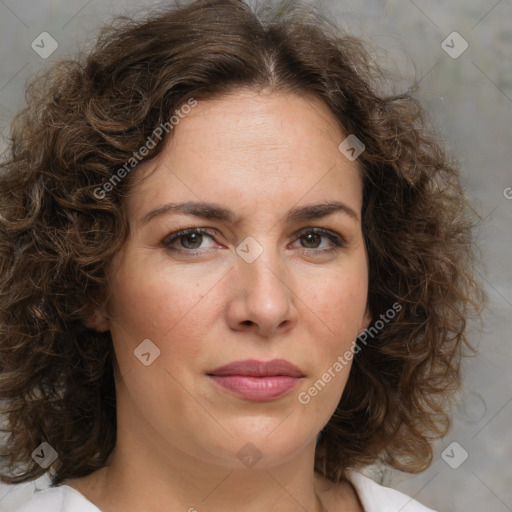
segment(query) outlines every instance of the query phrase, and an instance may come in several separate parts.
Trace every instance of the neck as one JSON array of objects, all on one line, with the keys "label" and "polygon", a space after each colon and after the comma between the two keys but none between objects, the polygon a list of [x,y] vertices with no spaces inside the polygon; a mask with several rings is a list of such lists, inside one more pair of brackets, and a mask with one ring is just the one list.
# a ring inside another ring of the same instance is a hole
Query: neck
[{"label": "neck", "polygon": [[102,478],[97,488],[100,492],[96,499],[90,498],[105,512],[124,509],[162,511],[172,509],[199,512],[206,510],[216,512],[235,509],[240,512],[254,512],[264,510],[272,510],[282,512],[294,512],[298,509],[322,512],[326,510],[318,494],[317,481],[314,475],[298,470],[298,460],[273,468],[261,470],[254,469],[236,470],[194,462],[192,469],[183,454],[179,454],[179,463],[169,463],[157,469],[158,463],[143,467],[138,466],[131,455],[117,448],[111,460],[111,464],[103,469]]}]

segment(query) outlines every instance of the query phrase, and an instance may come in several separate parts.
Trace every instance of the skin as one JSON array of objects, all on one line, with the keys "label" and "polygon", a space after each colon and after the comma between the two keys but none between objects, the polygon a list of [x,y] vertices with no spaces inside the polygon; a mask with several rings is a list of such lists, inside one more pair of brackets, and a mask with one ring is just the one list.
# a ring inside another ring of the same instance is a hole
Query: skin
[{"label": "skin", "polygon": [[[332,484],[314,474],[315,439],[336,408],[348,378],[350,362],[306,406],[298,401],[298,394],[309,389],[346,350],[351,350],[353,340],[370,322],[367,312],[368,262],[361,226],[362,180],[357,164],[343,157],[337,146],[346,138],[329,109],[314,97],[241,89],[221,98],[201,102],[178,124],[160,156],[139,166],[126,206],[131,230],[129,241],[113,261],[109,303],[88,324],[98,330],[111,330],[117,360],[116,379],[118,430],[117,444],[108,465],[89,476],[66,481],[104,511],[129,510],[237,511],[241,512],[322,510],[315,492],[321,497],[330,512],[363,510],[350,483]],[[207,376],[208,371],[235,360],[285,358],[299,367],[305,375],[298,387],[280,399],[253,403],[225,392]],[[168,202],[207,201],[231,209],[239,218],[236,223],[172,213],[141,221],[148,212]],[[291,208],[339,200],[356,212],[356,219],[340,211],[323,218],[288,223],[284,217]],[[264,250],[256,260],[248,264],[235,250],[250,235]],[[144,339],[151,339],[161,354],[147,367],[133,353]],[[236,454],[249,442],[263,455],[253,467],[246,467]],[[337,251],[325,251],[336,247],[327,236],[306,235],[311,227],[322,227],[345,238],[345,245]],[[183,237],[166,246],[171,234],[189,227],[209,228],[213,236]]]}]

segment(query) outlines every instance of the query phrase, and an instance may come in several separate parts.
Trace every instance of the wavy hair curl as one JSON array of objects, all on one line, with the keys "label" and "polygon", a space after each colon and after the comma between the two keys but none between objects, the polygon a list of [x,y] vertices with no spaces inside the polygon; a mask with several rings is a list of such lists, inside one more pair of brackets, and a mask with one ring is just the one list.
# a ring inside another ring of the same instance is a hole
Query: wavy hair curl
[{"label": "wavy hair curl", "polygon": [[[332,481],[343,480],[346,469],[362,467],[378,461],[403,471],[420,472],[432,462],[432,440],[445,435],[450,425],[449,407],[460,385],[460,362],[467,346],[466,321],[480,316],[486,297],[476,277],[475,223],[461,183],[459,164],[449,158],[416,93],[417,82],[401,93],[385,91],[386,73],[377,65],[362,40],[339,30],[320,12],[290,1],[253,8],[239,0],[200,0],[135,19],[120,16],[102,30],[93,49],[57,63],[27,85],[27,105],[13,120],[9,144],[0,164],[0,396],[6,437],[0,451],[4,465],[0,477],[6,483],[21,483],[51,471],[53,487],[68,478],[83,477],[104,466],[116,442],[116,402],[113,372],[115,361],[110,333],[98,333],[86,327],[83,321],[108,297],[109,263],[130,235],[124,204],[137,168],[102,198],[93,193],[120,169],[170,115],[190,98],[207,99],[244,87],[316,96],[326,104],[346,134],[355,134],[366,146],[358,160],[364,182],[362,220],[369,261],[368,307],[374,321],[397,301],[403,309],[356,355],[342,399],[318,440],[314,469]],[[32,451],[45,440],[60,454],[52,466],[45,470],[31,458]],[[172,133],[148,153],[145,162],[157,156]]]}]

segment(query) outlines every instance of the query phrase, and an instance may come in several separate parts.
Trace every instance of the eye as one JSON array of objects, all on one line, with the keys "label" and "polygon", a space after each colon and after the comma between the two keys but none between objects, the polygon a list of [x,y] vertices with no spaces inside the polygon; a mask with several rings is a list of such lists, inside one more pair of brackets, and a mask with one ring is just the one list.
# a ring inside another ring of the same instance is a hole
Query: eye
[{"label": "eye", "polygon": [[[162,241],[163,245],[168,249],[174,251],[185,252],[194,251],[200,248],[204,238],[207,237],[213,240],[214,238],[210,231],[204,228],[188,228],[171,234]],[[180,248],[174,246],[178,240]]]},{"label": "eye", "polygon": [[[206,239],[215,240],[214,232],[205,228],[187,228],[175,232],[169,235],[161,242],[168,251],[183,253],[189,255],[194,255],[204,251],[216,247],[213,245],[204,248],[203,243]],[[308,228],[300,232],[296,239],[301,241],[302,248],[311,253],[325,254],[338,251],[345,247],[345,241],[343,237],[337,233],[323,228],[316,227],[314,228]],[[327,240],[327,247],[322,244],[322,239]]]},{"label": "eye", "polygon": [[[339,251],[345,246],[345,241],[342,236],[332,231],[322,228],[308,228],[300,233],[297,240],[305,241],[305,245],[301,245],[305,249],[320,253],[327,253]],[[321,242],[322,238],[329,240],[331,247],[325,248],[318,247]]]}]

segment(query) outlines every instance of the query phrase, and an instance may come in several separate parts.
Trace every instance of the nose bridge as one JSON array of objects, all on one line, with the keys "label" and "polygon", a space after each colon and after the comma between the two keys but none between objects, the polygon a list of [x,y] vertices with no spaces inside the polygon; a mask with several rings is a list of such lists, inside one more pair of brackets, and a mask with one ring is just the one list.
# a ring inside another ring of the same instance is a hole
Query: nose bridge
[{"label": "nose bridge", "polygon": [[267,334],[292,318],[292,294],[288,280],[288,273],[273,235],[267,232],[256,237],[248,237],[236,248],[240,258],[237,262],[236,280],[238,280],[236,293],[238,305],[237,309],[239,316],[236,321],[245,323],[250,322],[258,325],[259,329]]},{"label": "nose bridge", "polygon": [[282,256],[272,235],[268,233],[258,235],[258,239],[251,236],[246,238],[237,248],[237,252],[241,259],[238,263],[244,282],[249,286],[249,290],[256,290],[260,288],[269,292],[275,287],[281,288],[286,287],[284,282],[286,270],[282,260]]}]

